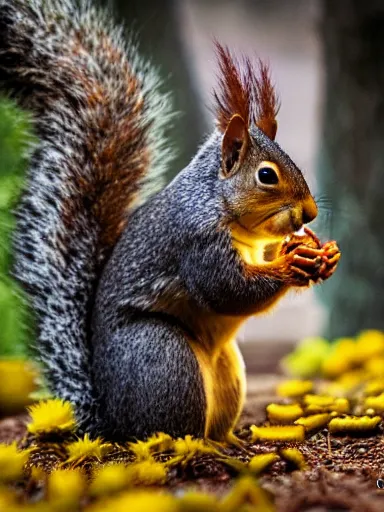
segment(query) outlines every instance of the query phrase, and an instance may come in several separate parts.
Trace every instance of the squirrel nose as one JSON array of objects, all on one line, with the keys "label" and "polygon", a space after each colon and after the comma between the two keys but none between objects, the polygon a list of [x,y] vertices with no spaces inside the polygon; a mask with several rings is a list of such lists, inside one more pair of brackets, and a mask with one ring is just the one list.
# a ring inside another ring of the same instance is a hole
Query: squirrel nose
[{"label": "squirrel nose", "polygon": [[316,204],[311,195],[309,198],[304,201],[303,205],[302,214],[302,218],[303,224],[306,224],[310,222],[316,218],[318,213],[318,209]]}]

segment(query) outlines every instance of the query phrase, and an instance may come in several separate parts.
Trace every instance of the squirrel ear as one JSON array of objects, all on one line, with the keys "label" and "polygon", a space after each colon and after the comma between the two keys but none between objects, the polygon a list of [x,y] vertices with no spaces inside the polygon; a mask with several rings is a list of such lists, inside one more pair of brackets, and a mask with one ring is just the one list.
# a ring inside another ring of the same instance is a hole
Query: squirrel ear
[{"label": "squirrel ear", "polygon": [[224,176],[228,177],[232,175],[236,172],[243,161],[249,144],[249,133],[244,119],[240,115],[236,114],[231,117],[223,137],[222,146],[222,168]]}]

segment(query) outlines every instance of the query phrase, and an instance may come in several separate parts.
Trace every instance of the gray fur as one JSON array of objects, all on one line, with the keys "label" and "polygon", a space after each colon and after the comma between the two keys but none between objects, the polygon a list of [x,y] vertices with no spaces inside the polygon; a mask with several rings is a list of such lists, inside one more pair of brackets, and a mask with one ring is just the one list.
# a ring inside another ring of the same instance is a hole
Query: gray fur
[{"label": "gray fur", "polygon": [[[69,226],[63,219],[63,203],[76,204],[78,192],[73,176],[80,176],[85,180],[93,180],[87,143],[93,130],[97,129],[98,113],[89,109],[82,79],[101,82],[109,92],[107,102],[116,117],[116,123],[125,116],[132,116],[130,112],[116,111],[120,99],[127,94],[120,76],[121,62],[112,62],[110,52],[98,45],[98,33],[107,32],[116,48],[123,51],[138,80],[145,108],[144,125],[149,126],[146,143],[152,148],[147,178],[155,191],[158,178],[167,166],[170,154],[163,132],[171,117],[169,109],[169,97],[159,92],[159,80],[153,68],[139,57],[135,47],[124,43],[121,30],[113,27],[109,19],[86,1],[52,0],[0,0],[0,87],[34,114],[36,131],[40,140],[31,160],[25,193],[18,211],[18,223],[15,241],[16,255],[15,273],[32,297],[38,326],[37,352],[46,369],[46,376],[53,393],[75,404],[80,424],[86,425],[95,420],[94,395],[91,383],[89,340],[89,312],[98,271],[104,256],[98,250],[98,226],[88,211],[78,209]],[[68,62],[68,49],[75,45],[79,34],[82,38],[82,47],[89,50],[78,53],[77,62]],[[72,69],[77,66],[83,70],[83,77],[78,78]]]},{"label": "gray fur", "polygon": [[188,337],[181,326],[165,316],[148,315],[134,311],[125,310],[124,316],[111,331],[104,330],[97,338],[94,350],[94,383],[98,394],[100,423],[97,431],[105,437],[123,441],[131,437],[144,438],[158,431],[166,432],[175,437],[184,436],[187,432],[199,437],[204,435],[206,406],[202,380],[197,361],[188,343]]}]

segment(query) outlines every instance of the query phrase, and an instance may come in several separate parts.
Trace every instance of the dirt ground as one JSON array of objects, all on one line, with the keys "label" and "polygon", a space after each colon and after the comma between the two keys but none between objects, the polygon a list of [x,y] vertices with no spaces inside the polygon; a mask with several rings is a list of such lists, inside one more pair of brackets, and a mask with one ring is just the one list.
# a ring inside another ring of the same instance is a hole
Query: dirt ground
[{"label": "dirt ground", "polygon": [[[330,435],[327,429],[320,430],[301,443],[289,442],[254,442],[250,440],[249,425],[263,423],[266,419],[265,409],[267,404],[278,400],[275,391],[276,385],[283,377],[275,373],[249,375],[247,402],[239,425],[238,434],[245,444],[242,448],[230,447],[224,452],[238,462],[246,462],[254,455],[274,452],[278,454],[285,448],[299,448],[305,459],[307,468],[299,470],[295,464],[281,458],[269,466],[262,474],[259,481],[264,489],[272,494],[277,512],[297,512],[302,511],[317,512],[349,510],[354,511],[381,512],[384,508],[384,490],[377,488],[377,479],[384,477],[384,439],[381,427],[370,435],[356,436],[344,435],[340,436]],[[187,463],[173,468],[170,472],[166,487],[173,492],[179,493],[191,488],[222,496],[232,487],[234,479],[242,472],[214,455],[206,454],[193,457]],[[25,424],[27,415],[14,416],[0,421],[0,442],[22,441],[26,434]],[[40,453],[35,452],[32,458],[36,464],[51,468],[60,462],[61,454],[48,443],[42,443]],[[107,462],[124,460],[122,454],[115,451],[109,457]],[[37,492],[36,488],[29,486],[29,493]]]}]

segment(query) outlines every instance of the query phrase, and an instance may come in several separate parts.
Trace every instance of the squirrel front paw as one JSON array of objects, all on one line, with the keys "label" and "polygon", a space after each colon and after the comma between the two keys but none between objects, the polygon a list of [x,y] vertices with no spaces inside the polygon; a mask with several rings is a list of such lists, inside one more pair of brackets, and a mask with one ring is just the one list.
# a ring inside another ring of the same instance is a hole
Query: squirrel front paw
[{"label": "squirrel front paw", "polygon": [[335,241],[330,241],[325,243],[322,247],[324,252],[323,259],[323,265],[321,269],[321,274],[320,279],[324,280],[330,277],[335,271],[337,267],[338,262],[341,256],[341,253]]},{"label": "squirrel front paw", "polygon": [[308,228],[304,228],[305,235],[301,236],[295,234],[288,238],[284,243],[281,250],[281,254],[285,256],[288,271],[291,278],[295,283],[296,286],[308,286],[311,282],[318,283],[330,277],[335,271],[341,255],[340,251],[335,241],[330,241],[322,244],[317,236]]}]

